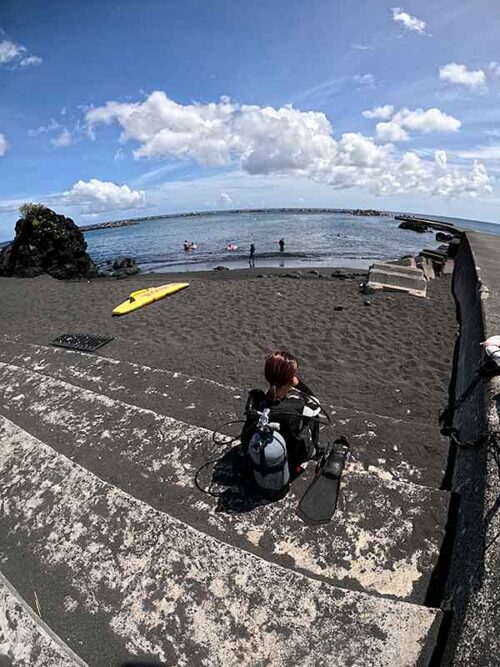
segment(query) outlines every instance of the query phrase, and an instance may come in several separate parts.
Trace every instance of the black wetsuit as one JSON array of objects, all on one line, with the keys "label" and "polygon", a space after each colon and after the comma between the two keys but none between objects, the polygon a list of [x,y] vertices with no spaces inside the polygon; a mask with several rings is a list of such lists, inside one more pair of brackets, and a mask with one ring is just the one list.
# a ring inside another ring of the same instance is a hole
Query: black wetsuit
[{"label": "black wetsuit", "polygon": [[301,380],[296,387],[291,387],[285,397],[279,400],[271,400],[265,392],[259,389],[250,391],[245,410],[246,420],[240,438],[243,451],[247,451],[250,440],[254,433],[260,415],[255,415],[256,410],[261,411],[266,408],[270,408],[270,421],[280,423],[280,432],[283,436],[287,445],[289,464],[291,471],[295,470],[296,466],[313,457],[318,443],[319,431],[319,424],[317,419],[321,410],[319,402],[305,384]]},{"label": "black wetsuit", "polygon": [[279,242],[280,252],[284,252],[285,244],[284,239],[280,239]]}]

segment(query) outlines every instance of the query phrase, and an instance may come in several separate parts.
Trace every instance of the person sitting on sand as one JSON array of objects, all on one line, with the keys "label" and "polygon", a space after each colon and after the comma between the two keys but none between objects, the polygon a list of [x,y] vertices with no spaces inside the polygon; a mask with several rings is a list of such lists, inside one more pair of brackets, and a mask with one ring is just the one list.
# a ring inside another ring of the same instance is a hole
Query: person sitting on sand
[{"label": "person sitting on sand", "polygon": [[240,438],[243,452],[247,452],[249,444],[259,418],[258,413],[269,407],[271,421],[280,423],[280,432],[286,442],[290,472],[292,478],[301,472],[300,464],[318,455],[319,424],[317,419],[321,410],[320,404],[311,391],[298,376],[298,361],[290,352],[278,349],[267,356],[264,368],[264,374],[269,386],[267,393],[259,389],[250,390],[245,410],[245,421]]}]

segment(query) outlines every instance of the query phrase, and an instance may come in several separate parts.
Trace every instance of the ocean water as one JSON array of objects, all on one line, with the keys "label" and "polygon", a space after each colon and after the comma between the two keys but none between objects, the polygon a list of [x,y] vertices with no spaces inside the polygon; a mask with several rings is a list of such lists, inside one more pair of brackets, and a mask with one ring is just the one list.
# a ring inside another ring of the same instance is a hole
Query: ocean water
[{"label": "ocean water", "polygon": [[[113,258],[134,256],[143,272],[158,272],[208,270],[220,265],[235,268],[247,268],[250,243],[256,244],[256,267],[318,267],[325,266],[366,268],[376,260],[395,259],[406,254],[416,254],[424,248],[436,248],[435,233],[419,234],[398,228],[399,222],[388,216],[373,217],[334,213],[256,213],[245,212],[234,214],[227,213],[162,219],[156,218],[126,227],[91,231],[85,233],[90,255],[100,265]],[[500,225],[447,218],[440,219],[468,228],[500,235]],[[187,252],[182,249],[185,239],[197,244],[197,249]],[[282,236],[285,240],[285,252],[280,253],[277,242]],[[237,244],[239,250],[230,252],[225,248],[229,244]]]}]

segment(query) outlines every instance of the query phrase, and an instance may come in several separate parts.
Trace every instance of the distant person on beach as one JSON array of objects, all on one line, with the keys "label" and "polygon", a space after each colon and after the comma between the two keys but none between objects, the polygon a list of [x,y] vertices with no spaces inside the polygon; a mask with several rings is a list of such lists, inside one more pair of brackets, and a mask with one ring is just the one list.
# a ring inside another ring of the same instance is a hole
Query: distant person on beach
[{"label": "distant person on beach", "polygon": [[282,238],[279,240],[280,252],[284,252],[285,244],[284,238]]},{"label": "distant person on beach", "polygon": [[253,242],[252,242],[250,246],[249,264],[250,268],[255,268],[255,246]]},{"label": "distant person on beach", "polygon": [[320,404],[311,391],[298,376],[298,360],[290,353],[283,350],[276,350],[267,356],[264,368],[264,374],[269,386],[268,392],[258,389],[250,390],[245,410],[246,420],[240,438],[243,451],[247,451],[259,418],[258,413],[269,407],[271,421],[280,423],[280,432],[285,440],[291,477],[296,477],[301,471],[300,464],[312,458],[318,453],[319,425],[317,418],[321,410]]}]

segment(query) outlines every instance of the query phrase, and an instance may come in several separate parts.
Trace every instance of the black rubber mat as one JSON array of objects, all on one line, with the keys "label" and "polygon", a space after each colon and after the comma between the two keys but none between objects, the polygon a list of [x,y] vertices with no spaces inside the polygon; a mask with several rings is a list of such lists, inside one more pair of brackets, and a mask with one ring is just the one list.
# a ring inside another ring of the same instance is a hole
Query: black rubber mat
[{"label": "black rubber mat", "polygon": [[113,340],[113,337],[92,335],[93,334],[72,333],[60,335],[51,342],[51,345],[80,351],[92,352]]}]

